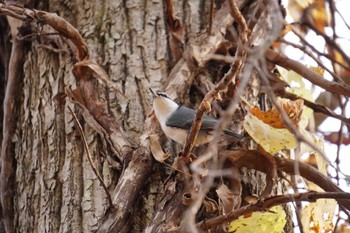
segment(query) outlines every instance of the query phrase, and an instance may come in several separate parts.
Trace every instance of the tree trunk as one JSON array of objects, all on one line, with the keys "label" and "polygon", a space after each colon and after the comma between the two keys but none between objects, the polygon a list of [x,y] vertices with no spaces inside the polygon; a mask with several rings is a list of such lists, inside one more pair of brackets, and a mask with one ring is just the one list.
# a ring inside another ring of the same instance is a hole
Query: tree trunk
[{"label": "tree trunk", "polygon": [[[97,74],[91,75],[74,66],[80,60],[73,56],[76,52],[69,39],[57,34],[51,27],[44,25],[42,33],[32,24],[20,23],[16,20],[1,17],[1,74],[1,100],[5,104],[2,114],[1,195],[2,221],[4,232],[141,232],[146,229],[150,232],[161,232],[180,226],[186,206],[177,207],[189,190],[187,186],[172,176],[173,169],[154,161],[151,155],[147,136],[156,132],[161,135],[154,117],[149,117],[152,100],[148,89],[165,90],[179,101],[186,104],[198,105],[200,99],[210,90],[210,86],[219,80],[229,67],[213,61],[210,71],[203,71],[201,66],[186,57],[195,50],[190,46],[201,46],[201,40],[207,36],[210,19],[210,1],[138,1],[134,0],[120,1],[83,1],[32,1],[26,7],[56,13],[75,27],[86,41],[90,60],[99,64],[108,74],[108,83],[96,79]],[[233,20],[221,1],[216,1],[212,33],[223,37],[213,47],[211,53],[224,48],[226,38],[233,37],[231,27]],[[245,170],[241,172],[245,195],[260,194],[265,187],[265,178],[259,174]],[[84,139],[80,133],[69,107],[76,113],[83,130],[93,162],[112,196],[113,207],[109,206],[108,196],[89,163],[84,146]],[[260,90],[255,88],[258,82],[254,76],[242,94],[251,104],[257,104]],[[161,141],[162,148],[176,156],[182,148],[164,137]],[[244,116],[244,109],[239,108],[234,119],[234,129],[241,129],[241,122]],[[246,138],[239,142],[234,142],[235,147],[250,148],[250,140]],[[174,16],[170,14],[169,5],[173,6]],[[16,29],[20,25],[19,34]]]}]

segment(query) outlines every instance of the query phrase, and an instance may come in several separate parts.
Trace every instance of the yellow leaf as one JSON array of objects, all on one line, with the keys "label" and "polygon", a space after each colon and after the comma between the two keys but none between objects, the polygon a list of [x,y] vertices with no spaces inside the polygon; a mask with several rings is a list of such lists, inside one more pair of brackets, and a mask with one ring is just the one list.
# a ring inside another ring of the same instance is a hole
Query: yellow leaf
[{"label": "yellow leaf", "polygon": [[342,54],[341,54],[335,49],[330,46],[327,46],[327,49],[329,54],[336,62],[333,63],[334,68],[336,73],[337,74],[348,84],[350,84],[350,71],[347,69],[342,66],[347,67],[347,63],[346,58],[345,60]]},{"label": "yellow leaf", "polygon": [[[337,203],[334,199],[318,199],[315,203],[310,203],[302,209],[302,218],[303,228],[305,233],[331,232],[333,232],[334,226],[332,222]],[[301,146],[300,153],[310,153],[315,156],[317,167],[319,171],[325,175],[327,175],[327,161],[315,150],[309,146],[302,142]],[[301,133],[316,145],[319,150],[324,151],[324,142],[322,138],[303,130]],[[307,181],[307,185],[310,190],[322,192],[323,191],[320,187],[313,183]]]},{"label": "yellow leaf", "polygon": [[271,208],[269,212],[253,212],[250,217],[246,217],[242,216],[236,220],[232,221],[229,226],[228,232],[241,233],[281,233],[286,223],[286,214],[281,206],[276,206]]},{"label": "yellow leaf", "polygon": [[320,31],[324,33],[326,31],[323,29],[329,25],[328,20],[329,22],[328,15],[325,5],[325,1],[323,0],[316,0],[315,3],[310,6],[311,8],[312,22],[316,28]]},{"label": "yellow leaf", "polygon": [[248,113],[245,117],[243,124],[244,128],[247,132],[254,140],[256,142],[266,151],[273,154],[283,149],[294,149],[298,144],[298,143],[295,137],[291,132],[286,129],[278,129],[271,126],[267,124],[260,120],[252,114]]},{"label": "yellow leaf", "polygon": [[303,227],[305,233],[310,233],[329,232],[333,232],[334,226],[332,222],[336,205],[338,203],[332,199],[318,199],[315,203],[310,203],[305,207],[303,208],[302,213],[302,217],[301,219]]},{"label": "yellow leaf", "polygon": [[288,5],[288,11],[289,13],[296,22],[301,21],[302,17],[307,16],[311,22],[309,22],[320,31],[323,32],[325,27],[329,26],[329,19],[327,10],[325,6],[325,1],[323,0],[289,0]]},{"label": "yellow leaf", "polygon": [[288,2],[288,6],[287,8],[289,13],[295,21],[300,21],[301,15],[302,17],[303,12],[308,6],[314,2],[314,0],[289,0]]},{"label": "yellow leaf", "polygon": [[[309,101],[314,102],[313,96],[310,88],[306,87],[304,82],[303,81],[303,77],[293,71],[289,71],[281,67],[277,66],[277,69],[281,76],[280,76],[282,80],[289,84],[287,91],[305,99]],[[310,118],[313,117],[313,110],[305,106],[304,105],[303,110],[301,117],[301,120],[299,124],[300,127],[305,128],[308,124]],[[311,67],[309,68],[321,75],[323,75],[323,69],[316,67]]]}]

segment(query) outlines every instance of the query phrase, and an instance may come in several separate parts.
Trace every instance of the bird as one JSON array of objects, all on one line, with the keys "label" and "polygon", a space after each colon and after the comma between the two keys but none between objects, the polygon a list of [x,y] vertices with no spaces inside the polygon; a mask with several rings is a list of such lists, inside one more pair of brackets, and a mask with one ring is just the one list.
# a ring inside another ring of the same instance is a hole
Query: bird
[{"label": "bird", "polygon": [[[155,115],[159,122],[162,129],[166,136],[170,138],[176,142],[183,145],[186,143],[188,133],[193,123],[196,112],[194,109],[183,106],[178,104],[165,93],[161,92],[154,92],[150,87],[150,90],[153,96],[153,108]],[[205,115],[200,129],[194,144],[196,146],[207,143],[211,141],[213,137],[213,132],[216,128],[219,121],[212,117]],[[242,135],[236,133],[230,130],[225,129],[224,132],[226,134],[234,137],[238,139],[242,139]]]}]

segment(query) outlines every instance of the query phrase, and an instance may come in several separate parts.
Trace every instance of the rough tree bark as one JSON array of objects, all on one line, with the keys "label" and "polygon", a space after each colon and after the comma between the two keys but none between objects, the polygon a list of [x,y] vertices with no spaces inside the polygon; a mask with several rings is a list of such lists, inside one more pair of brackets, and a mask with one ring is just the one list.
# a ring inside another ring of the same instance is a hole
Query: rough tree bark
[{"label": "rough tree bark", "polygon": [[[16,105],[5,106],[4,121],[3,125],[11,129],[4,129],[2,155],[11,157],[1,161],[14,161],[9,167],[16,169],[5,173],[7,164],[2,162],[2,172],[11,182],[2,183],[2,188],[11,191],[2,203],[3,213],[10,214],[3,217],[6,232],[55,232],[89,232],[98,230],[102,232],[140,232],[151,223],[163,192],[163,183],[166,176],[164,167],[158,164],[151,167],[149,150],[126,153],[130,156],[146,157],[146,162],[140,163],[124,155],[118,156],[105,137],[91,126],[93,120],[86,124],[88,116],[78,107],[73,98],[61,99],[63,94],[72,91],[81,85],[74,77],[72,71],[75,60],[70,47],[65,44],[66,40],[45,25],[43,31],[43,35],[27,25],[22,26],[25,37],[18,41],[16,28],[22,25],[2,18],[2,32],[8,27],[13,31],[12,35],[3,33],[2,54],[11,54],[10,58],[4,59],[2,76],[6,76],[6,94],[16,99]],[[94,80],[93,87],[95,98],[107,107],[108,113],[132,141],[130,146],[137,149],[144,127],[144,123],[151,105],[148,87],[161,90],[167,87],[169,81],[174,82],[169,91],[188,96],[188,89],[194,80],[193,69],[181,59],[182,54],[177,54],[185,44],[198,44],[199,38],[205,36],[208,29],[210,2],[205,1],[103,1],[98,3],[91,1],[52,1],[46,4],[31,1],[30,7],[56,13],[74,26],[86,40],[91,59],[101,65],[107,72],[115,88],[122,93],[116,92]],[[124,202],[132,205],[122,208],[129,208],[129,214],[120,216],[108,207],[106,195],[86,159],[82,139],[69,111],[68,105],[86,117],[79,119],[84,128],[84,133],[95,163],[113,197],[123,183],[117,180],[126,172],[130,172],[127,167],[147,166],[148,168],[140,174],[147,177],[143,186],[135,188],[138,193],[133,200],[113,200],[117,206]],[[216,33],[233,22],[226,10],[223,19],[213,22],[221,25],[213,25],[212,33]],[[169,72],[176,63],[182,74],[182,80],[175,82]],[[187,27],[171,28],[171,16],[166,8],[172,5],[175,21]],[[128,218],[121,224],[111,224],[117,217]],[[256,180],[251,187],[257,188],[262,182]],[[155,221],[151,224],[160,224],[159,229],[164,228],[160,222]],[[178,101],[186,101],[184,97],[178,96]],[[173,143],[167,143],[168,148],[174,147]],[[183,90],[175,90],[176,84]],[[12,85],[10,79],[18,80]],[[27,48],[16,49],[18,45]],[[223,4],[218,2],[217,9]]]},{"label": "rough tree bark", "polygon": [[[250,53],[237,49],[243,43],[246,49],[266,38],[274,40],[266,34],[279,35],[280,28],[270,29],[268,15],[275,10],[279,13],[276,3],[268,7],[267,1],[255,1],[244,13],[245,17],[253,15],[247,22],[249,29],[243,27],[236,13],[232,12],[233,1],[216,1],[211,15],[211,1],[201,0],[190,1],[148,0],[102,1],[79,0],[75,1],[39,1],[17,2],[17,4],[46,12],[25,10],[15,5],[10,9],[18,19],[10,19],[8,11],[0,11],[8,16],[0,18],[1,36],[0,98],[3,103],[1,146],[1,191],[0,232],[141,232],[145,230],[151,232],[184,231],[181,227],[182,217],[188,206],[184,199],[197,196],[189,191],[194,182],[186,176],[186,170],[175,174],[174,170],[183,168],[181,160],[171,168],[154,160],[151,155],[150,142],[155,134],[162,135],[155,119],[151,112],[151,97],[148,89],[165,90],[179,102],[198,106],[200,99],[205,96],[230,68],[219,55],[240,54],[243,65],[237,61],[237,71],[229,78],[235,81],[242,71],[244,77],[257,66]],[[245,160],[226,151],[229,161],[225,162],[235,176],[240,176],[233,162],[248,168],[240,170],[243,187],[242,192],[239,179],[230,179],[227,186],[237,191],[236,208],[241,204],[241,193],[247,195],[260,194],[268,196],[276,186],[272,185],[278,169],[282,171],[290,169],[291,164],[279,159],[280,168],[267,158],[267,163],[275,168],[268,171],[262,167],[247,164]],[[241,95],[253,105],[259,105],[258,99],[262,96],[256,72],[250,72]],[[84,140],[86,140],[93,162],[108,188],[113,206],[87,159]],[[224,140],[219,143],[219,150],[234,147],[254,149],[250,140],[247,136],[241,141],[230,143]],[[235,104],[237,110],[230,125],[234,130],[241,131],[245,109]],[[176,157],[182,148],[164,137],[160,138],[161,147]],[[231,82],[221,107],[227,107],[236,87]],[[80,133],[69,108],[75,111],[83,128],[84,138]],[[249,36],[232,43],[236,31]],[[195,149],[195,155],[209,149],[205,147]],[[266,48],[258,56],[264,56],[264,52],[272,41],[264,41]],[[340,191],[335,186],[327,187],[332,192]],[[198,222],[209,216],[198,215]],[[57,13],[64,21],[53,15],[44,12]],[[254,35],[249,34],[249,30],[256,30]],[[218,93],[212,92],[211,101]]]},{"label": "rough tree bark", "polygon": [[[12,39],[6,28],[10,26],[14,33],[20,24],[8,23],[5,17],[2,17],[2,85],[14,90],[5,92],[16,98],[16,104],[6,108],[12,111],[17,110],[8,116],[12,121],[1,125],[14,128],[6,131],[6,153],[2,153],[15,161],[15,171],[5,173],[6,163],[2,165],[3,174],[9,174],[14,185],[6,188],[2,182],[2,190],[12,190],[13,202],[4,201],[3,209],[10,208],[11,215],[3,218],[6,223],[6,232],[13,232],[14,228],[19,232],[91,232],[98,229],[108,206],[105,193],[88,164],[81,138],[67,106],[79,111],[78,107],[69,100],[65,104],[61,102],[60,96],[70,90],[75,89],[77,84],[72,72],[75,60],[69,47],[65,45],[65,39],[56,34],[40,37],[35,30],[26,34],[32,34],[20,41],[26,49],[16,49],[18,39]],[[116,93],[96,82],[94,89],[101,102],[107,105],[109,113],[130,137],[135,139],[133,143],[138,144],[143,128],[143,123],[150,108],[148,89],[149,85],[161,90],[162,79],[168,74],[168,58],[166,34],[164,20],[163,3],[156,1],[102,1],[97,3],[93,1],[55,1],[45,4],[40,1],[30,3],[16,2],[37,9],[56,13],[76,27],[87,42],[91,58],[104,67],[116,88],[124,94]],[[111,164],[107,161],[115,161],[117,157],[97,132],[84,122],[78,113],[94,160],[111,193],[116,186],[121,172],[129,162],[115,162]],[[130,214],[135,207],[135,215],[128,216],[134,223],[127,226],[127,230],[134,228],[137,233],[140,226],[145,226],[147,219],[143,215],[150,217],[152,213],[152,200],[157,194],[158,185],[153,182],[137,194],[137,199],[130,208]],[[10,75],[17,80],[16,84],[9,83]],[[3,56],[10,53],[12,58]],[[155,181],[160,179],[154,174]],[[151,169],[150,164],[144,164]],[[147,200],[149,207],[145,208]],[[18,37],[13,34],[12,38]]]}]

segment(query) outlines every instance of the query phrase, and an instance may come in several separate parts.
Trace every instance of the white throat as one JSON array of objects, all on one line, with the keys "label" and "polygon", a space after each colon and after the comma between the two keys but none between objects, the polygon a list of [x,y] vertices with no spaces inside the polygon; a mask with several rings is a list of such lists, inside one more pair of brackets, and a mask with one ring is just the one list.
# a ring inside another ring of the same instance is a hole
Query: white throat
[{"label": "white throat", "polygon": [[176,103],[170,99],[165,97],[155,97],[153,102],[153,106],[155,113],[156,116],[161,125],[164,126],[167,120],[178,108],[179,107],[177,103]]}]

